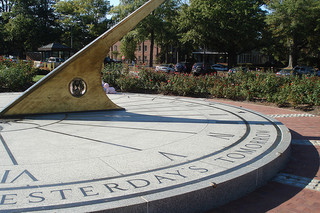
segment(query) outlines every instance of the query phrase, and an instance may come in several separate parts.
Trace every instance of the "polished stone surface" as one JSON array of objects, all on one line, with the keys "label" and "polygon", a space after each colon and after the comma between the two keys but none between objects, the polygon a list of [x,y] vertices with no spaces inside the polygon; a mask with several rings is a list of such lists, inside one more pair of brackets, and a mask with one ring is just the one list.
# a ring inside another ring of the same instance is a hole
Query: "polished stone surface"
[{"label": "polished stone surface", "polygon": [[[279,122],[267,116],[245,109],[201,99],[139,94],[115,94],[108,96],[112,101],[127,110],[70,113],[30,116],[19,119],[1,120],[0,169],[0,210],[18,211],[44,211],[63,212],[108,210],[112,212],[195,212],[204,211],[237,198],[261,186],[281,169],[288,159],[291,136],[287,128]],[[0,94],[0,107],[2,108],[19,94],[13,93]]]}]

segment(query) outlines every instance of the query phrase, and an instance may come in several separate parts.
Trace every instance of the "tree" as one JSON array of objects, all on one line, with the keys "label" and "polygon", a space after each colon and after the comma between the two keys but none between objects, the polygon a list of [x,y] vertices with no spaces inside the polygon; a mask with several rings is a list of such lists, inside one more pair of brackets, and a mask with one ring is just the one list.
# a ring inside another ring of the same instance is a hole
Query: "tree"
[{"label": "tree", "polygon": [[251,50],[256,47],[257,43],[261,37],[261,32],[263,28],[265,14],[260,7],[264,1],[254,0],[250,1],[236,0],[210,0],[206,1],[198,0],[190,0],[190,6],[185,6],[181,12],[179,20],[181,24],[179,30],[184,33],[182,40],[184,42],[190,42],[205,49],[209,48],[221,51],[228,52],[228,59],[229,66],[236,65],[236,55]]},{"label": "tree", "polygon": [[285,52],[288,57],[288,68],[297,65],[299,59],[303,55],[311,55],[307,52],[316,50],[319,54],[319,45],[314,45],[319,43],[320,26],[319,22],[320,18],[320,2],[317,0],[281,0],[277,1],[270,1],[267,5],[271,13],[267,15],[267,24],[276,42],[285,48],[286,52]]},{"label": "tree", "polygon": [[133,61],[135,60],[135,53],[137,46],[138,42],[137,37],[137,33],[136,31],[132,31],[130,32],[122,38],[121,43],[120,50],[123,55],[124,55],[126,60]]},{"label": "tree", "polygon": [[[62,26],[63,34],[61,39],[67,44],[69,44],[75,49],[80,49],[107,30],[111,27],[111,21],[106,17],[111,8],[109,0],[70,0],[68,1],[59,1],[56,6],[56,11],[60,14],[59,20],[59,24]],[[73,41],[73,45],[71,45],[71,41]]]},{"label": "tree", "polygon": [[36,50],[39,46],[51,42],[55,39],[56,35],[55,15],[54,15],[52,7],[51,7],[54,2],[47,0],[17,0],[12,2],[12,8],[7,12],[2,12],[3,21],[4,27],[3,32],[7,49],[7,53],[13,53],[22,56],[24,52],[28,51],[32,51]]},{"label": "tree", "polygon": [[[136,37],[137,37],[140,43],[149,38],[151,42],[150,53],[150,57],[149,66],[152,67],[153,65],[153,48],[155,40],[160,43],[166,39],[167,39],[168,41],[169,37],[164,37],[161,39],[165,29],[164,26],[170,19],[173,20],[173,14],[177,14],[176,9],[178,6],[179,0],[167,0],[150,15],[143,20],[136,26],[135,30],[137,33]],[[120,21],[148,0],[120,0],[119,6],[112,8],[111,13],[115,15],[113,17],[116,21]]]}]

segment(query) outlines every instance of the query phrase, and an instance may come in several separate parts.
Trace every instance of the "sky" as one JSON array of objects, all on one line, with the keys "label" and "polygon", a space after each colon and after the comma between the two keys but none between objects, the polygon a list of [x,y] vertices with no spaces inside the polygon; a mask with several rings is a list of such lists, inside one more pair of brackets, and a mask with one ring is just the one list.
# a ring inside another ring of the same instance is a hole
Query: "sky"
[{"label": "sky", "polygon": [[119,0],[110,0],[110,5],[117,6],[119,4]]}]

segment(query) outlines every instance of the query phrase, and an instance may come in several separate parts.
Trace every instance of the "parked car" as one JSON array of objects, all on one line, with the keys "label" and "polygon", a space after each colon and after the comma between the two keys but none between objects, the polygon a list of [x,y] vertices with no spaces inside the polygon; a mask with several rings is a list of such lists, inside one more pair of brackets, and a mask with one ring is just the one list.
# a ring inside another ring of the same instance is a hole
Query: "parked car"
[{"label": "parked car", "polygon": [[62,63],[64,60],[61,58],[55,57],[51,57],[46,61],[49,63]]},{"label": "parked car", "polygon": [[51,57],[47,60],[46,67],[50,70],[52,70],[57,67],[65,61],[61,58],[55,57]]},{"label": "parked car", "polygon": [[228,67],[224,65],[220,64],[215,64],[211,66],[212,69],[216,71],[228,71]]},{"label": "parked car", "polygon": [[175,67],[175,71],[178,72],[183,73],[181,72],[186,72],[187,70],[186,64],[182,62],[180,62],[176,64]]},{"label": "parked car", "polygon": [[240,71],[245,72],[247,72],[247,68],[245,67],[236,67],[232,68],[228,70],[228,74],[234,74]]},{"label": "parked car", "polygon": [[177,72],[181,72],[190,73],[192,68],[193,64],[189,62],[178,62],[175,66],[175,71]]},{"label": "parked car", "polygon": [[315,74],[315,69],[313,67],[301,66],[296,66],[296,68],[295,66],[293,70],[295,70],[293,71],[300,75],[306,74],[307,75],[311,75]]},{"label": "parked car", "polygon": [[17,64],[18,60],[17,56],[15,56],[9,55],[8,59],[13,62],[16,62]]},{"label": "parked car", "polygon": [[295,75],[295,72],[291,69],[281,69],[280,71],[275,74],[278,76],[288,76]]},{"label": "parked car", "polygon": [[205,63],[201,63],[201,62],[199,63],[195,63],[192,68],[192,73],[195,75],[208,74],[215,73],[216,75],[216,71],[212,69],[210,64]]},{"label": "parked car", "polygon": [[159,72],[159,71],[169,73],[174,73],[175,71],[174,67],[172,66],[174,65],[167,64],[164,64],[156,66],[156,71]]}]

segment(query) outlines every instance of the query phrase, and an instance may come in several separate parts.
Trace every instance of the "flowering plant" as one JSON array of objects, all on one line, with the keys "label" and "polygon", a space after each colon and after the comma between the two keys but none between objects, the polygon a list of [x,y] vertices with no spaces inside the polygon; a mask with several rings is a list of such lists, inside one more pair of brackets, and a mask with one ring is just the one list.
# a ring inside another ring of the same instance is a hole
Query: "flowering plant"
[{"label": "flowering plant", "polygon": [[232,75],[220,76],[213,75],[193,76],[192,74],[180,73],[169,74],[161,72],[156,72],[151,69],[144,68],[136,72],[131,72],[119,75],[113,74],[115,86],[123,91],[151,93],[159,93],[186,96],[201,97],[211,97],[226,98],[234,100],[264,101],[276,103],[280,106],[287,105],[297,106],[302,104],[313,105],[320,105],[320,78],[316,76],[303,76],[277,77],[274,73],[257,71],[251,72],[238,72]]}]

